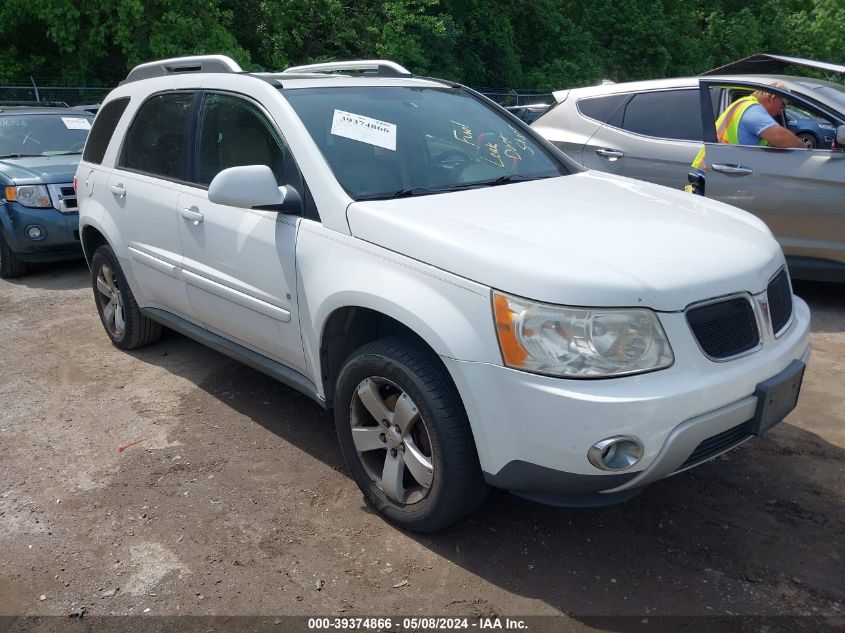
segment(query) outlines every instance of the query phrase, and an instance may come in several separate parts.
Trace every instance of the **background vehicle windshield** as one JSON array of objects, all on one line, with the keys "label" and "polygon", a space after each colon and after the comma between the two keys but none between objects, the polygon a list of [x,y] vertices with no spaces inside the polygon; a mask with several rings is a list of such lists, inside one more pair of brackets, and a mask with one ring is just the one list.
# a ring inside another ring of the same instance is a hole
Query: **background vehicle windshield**
[{"label": "background vehicle windshield", "polygon": [[557,176],[567,173],[566,167],[530,137],[528,132],[476,98],[454,89],[380,86],[290,89],[282,92],[305,125],[342,186],[355,199],[389,196],[407,189],[438,190],[471,185],[508,177],[517,180]]},{"label": "background vehicle windshield", "polygon": [[31,156],[54,155],[72,153],[81,153],[90,129],[93,118],[76,112],[60,113],[45,113],[47,114],[7,115],[0,114],[0,158],[18,155]]}]

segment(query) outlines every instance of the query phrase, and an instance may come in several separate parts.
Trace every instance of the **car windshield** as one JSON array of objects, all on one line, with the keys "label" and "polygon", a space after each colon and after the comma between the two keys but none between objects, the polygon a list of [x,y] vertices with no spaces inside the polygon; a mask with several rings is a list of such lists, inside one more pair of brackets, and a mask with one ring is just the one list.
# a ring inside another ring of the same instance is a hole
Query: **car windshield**
[{"label": "car windshield", "polygon": [[43,114],[0,114],[0,157],[35,156],[74,154],[81,153],[90,130],[93,117],[77,112],[51,112]]},{"label": "car windshield", "polygon": [[565,165],[534,140],[521,126],[469,94],[453,88],[379,86],[375,87],[344,87],[286,89],[282,92],[302,121],[342,186],[356,200],[424,195],[453,190],[558,176],[569,173]]}]

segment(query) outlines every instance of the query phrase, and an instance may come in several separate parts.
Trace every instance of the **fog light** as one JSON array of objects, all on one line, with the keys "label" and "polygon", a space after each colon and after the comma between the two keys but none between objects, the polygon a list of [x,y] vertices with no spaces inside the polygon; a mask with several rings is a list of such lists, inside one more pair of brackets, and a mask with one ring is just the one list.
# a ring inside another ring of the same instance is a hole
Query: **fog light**
[{"label": "fog light", "polygon": [[31,239],[37,241],[44,239],[46,236],[46,230],[41,227],[37,225],[31,225],[25,228],[26,235]]},{"label": "fog light", "polygon": [[623,470],[632,467],[643,457],[643,446],[638,439],[628,436],[618,436],[605,439],[595,444],[588,452],[588,458],[591,464],[602,470],[615,471]]}]

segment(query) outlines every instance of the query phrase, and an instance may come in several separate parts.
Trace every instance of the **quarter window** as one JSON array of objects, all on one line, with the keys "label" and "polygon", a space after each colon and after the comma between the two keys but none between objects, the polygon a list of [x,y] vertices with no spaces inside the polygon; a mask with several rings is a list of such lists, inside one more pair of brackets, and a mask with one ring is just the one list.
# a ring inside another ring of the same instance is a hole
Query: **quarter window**
[{"label": "quarter window", "polygon": [[624,113],[624,105],[630,98],[631,94],[616,94],[600,97],[586,98],[578,101],[577,106],[580,112],[585,116],[614,127],[621,127]]},{"label": "quarter window", "polygon": [[170,93],[154,96],[142,105],[129,130],[122,154],[121,167],[176,180],[186,180],[185,140],[186,136],[186,126],[194,97],[193,93]]},{"label": "quarter window", "polygon": [[694,141],[702,141],[702,127],[699,90],[693,89],[637,93],[626,106],[622,127],[627,131],[648,136],[671,139]]},{"label": "quarter window", "polygon": [[86,143],[83,155],[83,160],[91,163],[100,164],[119,121],[128,104],[130,99],[126,97],[112,100],[101,108],[91,130]]},{"label": "quarter window", "polygon": [[208,94],[204,98],[199,130],[197,180],[199,184],[208,185],[219,172],[230,167],[249,165],[265,165],[271,168],[279,185],[297,184],[294,180],[298,172],[286,148],[266,118],[254,105],[240,98],[217,94]]}]

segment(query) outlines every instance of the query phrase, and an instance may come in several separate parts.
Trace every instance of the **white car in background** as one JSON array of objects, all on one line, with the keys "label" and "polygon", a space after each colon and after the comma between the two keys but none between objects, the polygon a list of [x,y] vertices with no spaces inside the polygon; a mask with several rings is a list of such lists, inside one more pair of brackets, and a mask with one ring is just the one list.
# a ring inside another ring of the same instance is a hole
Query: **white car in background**
[{"label": "white car in background", "polygon": [[354,479],[376,511],[403,528],[431,532],[459,519],[478,505],[490,484],[542,502],[566,505],[605,504],[629,499],[646,485],[712,458],[779,423],[795,405],[808,352],[808,306],[793,296],[781,249],[763,224],[748,214],[706,199],[580,168],[504,110],[462,85],[413,75],[390,61],[336,62],[265,74],[245,73],[228,57],[212,56],[166,60],[138,66],[102,103],[78,172],[80,229],[100,318],[112,343],[125,350],[153,343],[166,325],[268,374],[333,410],[341,448]]}]

